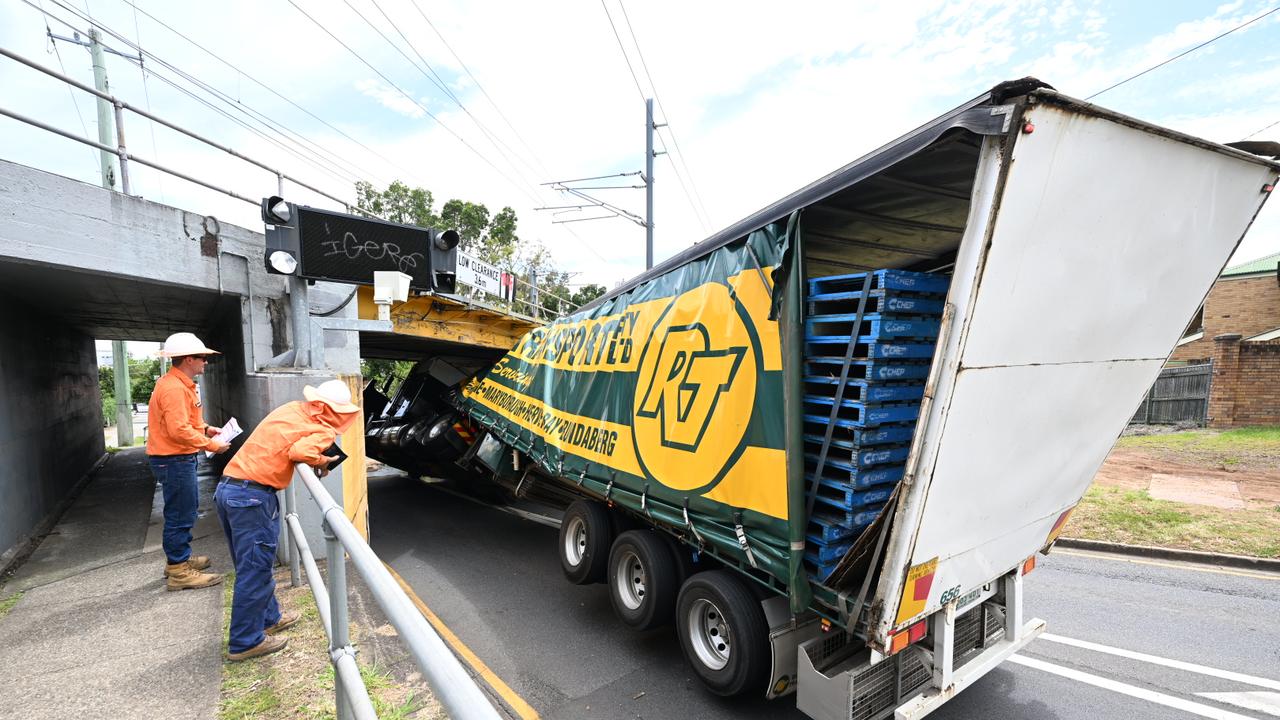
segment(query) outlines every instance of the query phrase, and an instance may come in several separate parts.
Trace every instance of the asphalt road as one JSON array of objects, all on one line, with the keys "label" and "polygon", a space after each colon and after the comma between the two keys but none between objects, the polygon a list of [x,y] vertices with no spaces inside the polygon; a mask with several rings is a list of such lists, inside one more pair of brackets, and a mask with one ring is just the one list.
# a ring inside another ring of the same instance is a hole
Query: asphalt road
[{"label": "asphalt road", "polygon": [[[1208,717],[1223,720],[1280,717],[1280,576],[1058,550],[1027,577],[1026,616],[1047,619],[1049,633],[929,717],[944,720],[971,718],[1044,720],[1151,719]],[[790,697],[771,702],[758,698],[724,700],[706,692],[686,666],[672,628],[636,634],[615,622],[605,586],[571,586],[561,575],[555,548],[556,529],[456,497],[406,477],[370,479],[370,517],[373,549],[411,585],[419,597],[497,677],[542,718],[804,718]]]}]

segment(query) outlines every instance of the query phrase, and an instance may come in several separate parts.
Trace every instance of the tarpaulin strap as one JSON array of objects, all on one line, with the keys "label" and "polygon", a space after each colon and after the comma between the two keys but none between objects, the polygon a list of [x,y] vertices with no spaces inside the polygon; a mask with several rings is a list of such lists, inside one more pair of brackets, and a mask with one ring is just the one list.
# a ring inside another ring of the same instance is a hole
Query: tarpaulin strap
[{"label": "tarpaulin strap", "polygon": [[790,548],[792,551],[803,552],[807,547],[807,543],[804,541],[795,541],[790,543]]},{"label": "tarpaulin strap", "polygon": [[705,546],[705,542],[700,534],[690,519],[689,510],[689,500],[685,496],[683,506],[683,517],[685,524],[694,536],[700,548]]},{"label": "tarpaulin strap", "polygon": [[758,566],[744,530],[742,523],[742,512],[734,512],[735,531],[739,546],[743,551],[752,567],[758,569]]},{"label": "tarpaulin strap", "polygon": [[607,485],[605,491],[604,495],[604,499],[606,503],[611,502],[610,498],[612,490],[614,484],[614,480],[612,478]]},{"label": "tarpaulin strap", "polygon": [[527,465],[514,490],[514,495],[519,497],[522,488],[531,471],[532,467]]},{"label": "tarpaulin strap", "polygon": [[872,272],[868,271],[865,274],[854,320],[832,406],[815,470],[807,492],[806,517],[812,516],[818,487],[825,465],[837,418],[843,398],[850,367],[858,342],[872,279]]},{"label": "tarpaulin strap", "polygon": [[840,591],[837,593],[838,603],[838,609],[841,626],[846,629],[849,629],[849,619],[850,615],[848,609],[848,593],[845,591]]},{"label": "tarpaulin strap", "polygon": [[752,261],[762,283],[767,294],[771,294],[773,290],[766,277],[761,264],[753,248],[751,247],[750,240],[745,243],[745,247]]},{"label": "tarpaulin strap", "polygon": [[586,474],[586,468],[584,467],[580,473],[577,483],[578,486],[581,486],[584,482]]},{"label": "tarpaulin strap", "polygon": [[647,505],[647,495],[650,487],[649,483],[645,483],[643,491],[640,498],[640,510],[650,517],[650,514]]},{"label": "tarpaulin strap", "polygon": [[563,468],[564,460],[563,455],[557,459],[557,467],[556,471],[559,476],[563,477]]}]

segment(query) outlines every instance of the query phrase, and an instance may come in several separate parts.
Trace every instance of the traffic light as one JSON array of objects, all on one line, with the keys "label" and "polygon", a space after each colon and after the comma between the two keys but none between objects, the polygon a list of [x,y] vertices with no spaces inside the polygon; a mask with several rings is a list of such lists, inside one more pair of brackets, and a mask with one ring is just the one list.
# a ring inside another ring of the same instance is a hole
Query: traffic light
[{"label": "traffic light", "polygon": [[357,284],[372,284],[375,271],[398,271],[411,277],[412,288],[446,294],[456,294],[457,249],[461,236],[454,230],[429,229],[350,214],[295,205],[278,196],[270,196],[261,201],[261,214],[265,226],[265,260],[268,273],[292,275],[308,279]]},{"label": "traffic light", "polygon": [[301,263],[301,245],[297,225],[298,208],[277,195],[262,199],[261,210],[263,222],[267,226],[265,230],[266,248],[264,256],[268,273],[291,275],[297,274]]}]

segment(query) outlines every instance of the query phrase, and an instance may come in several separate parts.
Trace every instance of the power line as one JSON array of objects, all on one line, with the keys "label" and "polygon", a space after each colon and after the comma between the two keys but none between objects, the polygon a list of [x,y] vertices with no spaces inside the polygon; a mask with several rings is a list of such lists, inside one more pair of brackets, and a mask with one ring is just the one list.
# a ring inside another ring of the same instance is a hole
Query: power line
[{"label": "power line", "polygon": [[[340,160],[353,167],[357,166],[333,152],[322,147],[281,123],[272,119],[248,105],[232,99],[230,95],[182,70],[151,52],[143,49],[123,35],[73,8],[68,7],[59,0],[51,1],[92,25],[101,29],[127,46],[138,52],[140,57],[145,55],[193,85],[201,89],[257,122],[279,133],[304,150],[318,155],[316,151],[305,147],[298,140],[305,141],[336,160]],[[189,42],[195,43],[185,36],[151,16],[144,10],[138,10]],[[75,31],[75,26],[49,13],[45,14]],[[219,57],[197,44],[200,49],[221,61]],[[154,76],[163,79],[164,77],[152,71]],[[33,7],[30,0],[22,0]],[[371,174],[366,171],[361,170],[367,176]],[[290,135],[299,139],[293,141]],[[341,172],[349,173],[348,169]]]},{"label": "power line", "polygon": [[[152,113],[147,78],[147,71],[141,60],[138,64],[142,81],[145,102],[148,113]],[[153,156],[160,162],[155,132],[155,122],[149,120],[148,123],[153,150]],[[135,6],[133,14],[135,29],[135,39],[139,46],[141,45],[140,31],[138,20],[138,12]],[[164,191],[164,173],[157,173],[156,177],[162,201],[167,201]],[[138,58],[144,57],[140,53]]]},{"label": "power line", "polygon": [[1096,97],[1118,87],[1189,54],[1271,15],[1280,10],[1280,5],[1262,14],[1193,47],[1123,80],[1112,85],[1085,98],[1087,100],[1091,100]]},{"label": "power line", "polygon": [[1246,136],[1243,140],[1247,140],[1267,130],[1280,124],[1280,120],[1278,120]]},{"label": "power line", "polygon": [[[51,0],[56,4],[102,30],[139,53],[140,58],[146,55],[189,82],[243,113],[251,119],[262,124],[297,145],[303,150],[320,157],[321,161],[332,163],[288,136],[293,135],[306,140],[306,138],[248,106],[230,99],[229,95],[198,79],[137,45],[121,34],[73,8],[69,8],[57,0]],[[162,75],[151,71],[155,77],[224,116],[285,150],[314,165],[315,163],[287,147],[283,146],[276,140],[259,132],[201,98],[188,91]],[[74,31],[79,32],[75,26],[49,12],[42,10],[46,15]],[[24,0],[30,7],[37,7],[28,0]],[[341,172],[350,174],[345,170],[339,168]],[[334,174],[325,168],[320,168],[327,172]],[[337,158],[337,154],[329,153]]]},{"label": "power line", "polygon": [[390,46],[421,74],[434,84],[447,96],[467,115],[503,158],[521,178],[525,183],[529,182],[507,152],[511,150],[495,136],[465,105],[447,86],[440,76],[417,50],[412,43],[375,0],[371,0],[376,9],[400,36],[425,67],[425,71],[402,51],[399,47],[359,11],[349,0],[344,0],[345,4],[354,12]]},{"label": "power line", "polygon": [[427,17],[418,4],[417,0],[413,0],[409,3],[418,13],[424,21],[439,38],[444,46],[450,53],[499,115],[507,126],[539,165],[542,173],[548,172],[545,164],[530,145],[525,140],[489,94],[482,84],[457,53],[453,49],[444,36]]},{"label": "power line", "polygon": [[[122,0],[150,19],[238,73],[252,82],[368,152],[409,176],[413,173],[317,115],[240,68],[139,7],[131,0]],[[372,178],[373,174],[363,170],[364,176]],[[153,53],[147,53],[158,60]]]},{"label": "power line", "polygon": [[[477,150],[456,132],[442,121],[424,105],[374,66],[352,48],[344,42],[325,26],[308,13],[293,0],[287,0],[295,9],[338,43],[403,96],[419,108],[441,128],[454,137],[460,143],[511,184],[527,194],[529,192],[499,168],[488,158]],[[536,201],[536,197],[530,194],[530,198]]]},{"label": "power line", "polygon": [[615,24],[610,13],[605,0],[601,0],[602,7],[604,10],[618,45],[623,56],[638,93],[642,100],[646,99],[631,62],[619,35]]},{"label": "power line", "polygon": [[[44,23],[48,40],[48,47],[52,48],[52,52],[56,57],[63,75],[68,75],[56,43],[53,38],[52,30],[45,18]],[[86,139],[90,137],[77,100],[73,89],[67,85],[68,92]],[[97,154],[90,147],[89,150],[94,157],[94,163],[98,162]],[[40,0],[40,10],[48,15],[43,6],[43,1]],[[46,53],[50,52],[47,48]]]},{"label": "power line", "polygon": [[[670,134],[685,175],[687,175],[694,194],[697,198],[697,207],[694,207],[687,188],[685,188],[685,194],[702,225],[704,232],[709,232],[709,218],[696,183],[689,168],[683,152],[679,145],[674,129],[670,124],[670,118],[661,100],[659,92],[647,66],[643,53],[623,2],[619,0],[619,5],[648,82],[653,92],[655,101],[667,125],[667,130]],[[668,159],[679,180],[681,170],[676,167],[673,157],[668,154]],[[662,148],[666,150],[665,141]]]}]

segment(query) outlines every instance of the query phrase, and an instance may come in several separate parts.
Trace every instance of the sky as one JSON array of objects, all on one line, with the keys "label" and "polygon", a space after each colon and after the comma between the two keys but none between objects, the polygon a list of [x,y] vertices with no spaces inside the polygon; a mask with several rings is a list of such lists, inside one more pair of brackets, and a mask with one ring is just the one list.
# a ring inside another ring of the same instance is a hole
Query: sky
[{"label": "sky", "polygon": [[[1007,79],[1032,75],[1075,97],[1088,97],[1273,9],[1272,3],[1036,1],[777,2],[463,2],[451,0],[227,0],[216,3],[174,3],[155,0],[0,0],[0,47],[92,84],[88,50],[46,37],[88,30],[87,15],[105,28],[107,45],[131,53],[130,43],[146,50],[146,74],[127,58],[107,56],[112,91],[125,100],[338,197],[354,200],[353,181],[364,178],[383,188],[395,178],[432,191],[438,206],[453,197],[517,210],[520,238],[541,243],[577,282],[613,286],[644,269],[644,229],[624,219],[553,223],[603,213],[534,210],[579,203],[545,186],[556,180],[636,172],[644,166],[644,97],[657,97],[660,157],[655,161],[655,257],[657,262]],[[1280,139],[1280,22],[1278,12],[1094,98],[1102,106],[1212,140]],[[127,113],[126,138],[129,151],[254,198],[276,193],[275,175]],[[6,58],[0,58],[0,106],[96,139],[96,114],[91,97]],[[0,158],[96,184],[99,157],[89,148],[0,116]],[[132,164],[134,194],[250,228],[261,228],[257,207]],[[1280,252],[1280,209],[1265,207],[1231,264]],[[644,190],[611,188],[595,194],[637,215],[644,212]],[[296,202],[334,209],[336,203],[288,182],[284,196]],[[226,103],[197,89],[167,64],[221,92]],[[226,116],[262,130],[252,117],[265,117],[280,129],[255,134]],[[634,186],[635,175],[602,182]],[[172,85],[206,99],[203,105]]]}]

